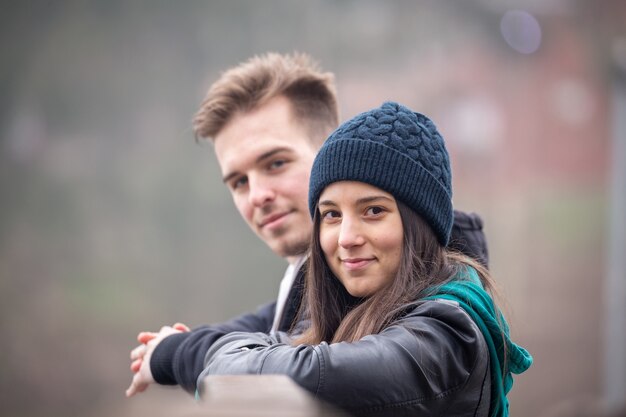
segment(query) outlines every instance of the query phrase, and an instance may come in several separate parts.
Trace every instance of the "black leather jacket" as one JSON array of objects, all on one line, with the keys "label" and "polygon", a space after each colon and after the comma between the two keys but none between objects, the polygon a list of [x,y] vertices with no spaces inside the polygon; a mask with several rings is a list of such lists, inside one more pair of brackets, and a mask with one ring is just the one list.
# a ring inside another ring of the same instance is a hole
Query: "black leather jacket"
[{"label": "black leather jacket", "polygon": [[[258,332],[269,333],[272,326],[276,308],[276,301],[260,306],[256,312],[245,314],[223,323],[196,327],[191,332],[172,335],[163,340],[157,347],[153,353],[150,361],[151,371],[156,382],[165,385],[179,385],[188,392],[193,393],[196,389],[196,383],[198,376],[204,368],[204,361],[206,353],[217,340],[232,332]],[[488,255],[486,238],[482,229],[482,221],[478,215],[456,211],[449,247],[462,252],[480,261],[487,267]],[[280,324],[279,330],[287,331],[291,328],[302,300],[302,284],[305,278],[301,270],[289,294]]]},{"label": "black leather jacket", "polygon": [[418,301],[407,307],[409,312],[379,334],[367,336],[357,342],[294,346],[289,345],[283,334],[274,337],[261,333],[232,333],[219,339],[206,354],[206,368],[198,380],[199,390],[205,376],[227,374],[285,374],[319,398],[359,416],[488,416],[490,400],[489,352],[482,334],[468,314],[454,302],[441,300]]}]

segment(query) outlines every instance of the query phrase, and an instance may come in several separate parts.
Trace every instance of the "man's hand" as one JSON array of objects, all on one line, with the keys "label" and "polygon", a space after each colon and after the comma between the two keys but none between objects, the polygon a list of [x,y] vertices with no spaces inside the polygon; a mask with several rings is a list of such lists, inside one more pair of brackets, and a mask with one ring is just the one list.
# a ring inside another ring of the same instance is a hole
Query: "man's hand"
[{"label": "man's hand", "polygon": [[152,353],[158,344],[164,339],[172,334],[186,332],[190,331],[189,327],[181,323],[177,323],[172,326],[163,326],[159,332],[139,332],[137,339],[141,344],[132,350],[130,355],[131,363],[130,369],[134,373],[133,378],[129,387],[126,391],[126,396],[129,397],[146,390],[150,384],[155,382],[150,369],[150,358]]}]

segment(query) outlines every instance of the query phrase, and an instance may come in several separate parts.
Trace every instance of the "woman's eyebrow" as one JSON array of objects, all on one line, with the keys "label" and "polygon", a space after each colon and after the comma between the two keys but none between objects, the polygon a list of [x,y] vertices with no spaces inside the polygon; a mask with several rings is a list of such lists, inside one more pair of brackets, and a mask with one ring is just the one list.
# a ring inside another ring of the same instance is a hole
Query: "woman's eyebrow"
[{"label": "woman's eyebrow", "polygon": [[336,203],[331,200],[323,200],[318,203],[319,206],[336,206]]},{"label": "woman's eyebrow", "polygon": [[[372,196],[368,196],[360,198],[356,200],[356,204],[360,205],[361,204],[365,204],[378,201],[383,200],[390,202],[394,201],[393,199],[383,195],[376,195]],[[319,206],[335,206],[337,205],[334,201],[330,200],[323,200],[318,203]]]},{"label": "woman's eyebrow", "polygon": [[383,195],[375,195],[373,196],[368,196],[360,198],[356,201],[358,205],[359,204],[365,204],[373,202],[380,200],[385,200],[389,202],[393,202],[394,200],[393,199]]}]

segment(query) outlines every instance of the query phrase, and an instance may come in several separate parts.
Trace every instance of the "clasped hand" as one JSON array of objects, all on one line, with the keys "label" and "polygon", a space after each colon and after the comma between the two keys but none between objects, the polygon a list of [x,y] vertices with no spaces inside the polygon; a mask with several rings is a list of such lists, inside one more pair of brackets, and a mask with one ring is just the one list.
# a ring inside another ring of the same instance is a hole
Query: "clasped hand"
[{"label": "clasped hand", "polygon": [[168,336],[176,333],[189,332],[189,327],[181,323],[177,323],[172,326],[163,326],[159,332],[140,332],[136,338],[140,344],[131,351],[130,356],[131,362],[130,369],[134,374],[130,385],[126,392],[126,397],[131,397],[138,393],[144,392],[151,384],[155,382],[150,368],[150,359],[154,350],[159,343]]}]

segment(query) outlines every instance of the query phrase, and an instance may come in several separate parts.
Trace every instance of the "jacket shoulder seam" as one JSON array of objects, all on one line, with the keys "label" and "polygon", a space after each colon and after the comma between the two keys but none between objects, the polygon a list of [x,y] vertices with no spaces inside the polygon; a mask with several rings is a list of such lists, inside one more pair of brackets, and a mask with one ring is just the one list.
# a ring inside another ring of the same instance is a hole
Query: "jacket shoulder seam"
[{"label": "jacket shoulder seam", "polygon": [[324,357],[319,351],[318,353],[318,347],[317,347],[313,349],[313,350],[318,360],[317,359],[318,367],[318,382],[315,394],[317,396],[321,390],[324,383],[325,376],[324,369],[325,368]]}]

